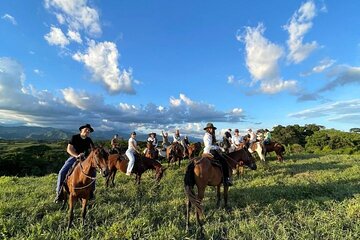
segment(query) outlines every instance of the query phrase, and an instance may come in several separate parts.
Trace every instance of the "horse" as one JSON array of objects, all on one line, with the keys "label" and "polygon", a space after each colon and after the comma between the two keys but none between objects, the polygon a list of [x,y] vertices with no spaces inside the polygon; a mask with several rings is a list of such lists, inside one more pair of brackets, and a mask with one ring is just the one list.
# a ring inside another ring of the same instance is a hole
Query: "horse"
[{"label": "horse", "polygon": [[180,143],[176,142],[174,144],[173,142],[171,146],[167,148],[167,154],[168,164],[170,167],[170,164],[175,162],[178,161],[179,168],[180,166],[180,162],[182,158],[183,160],[183,147]]},{"label": "horse", "polygon": [[279,162],[283,162],[284,159],[282,154],[285,152],[285,147],[281,144],[277,142],[273,141],[272,141],[268,144],[264,144],[266,151],[266,153],[270,152],[275,151],[277,158],[277,159]]},{"label": "horse", "polygon": [[[206,186],[217,186],[217,206],[221,205],[220,204],[220,188],[223,181],[223,172],[221,168],[218,164],[215,165],[213,160],[210,159],[212,155],[208,154],[203,154],[201,157],[195,158],[193,160],[187,167],[186,173],[184,179],[185,191],[188,201],[187,199],[186,229],[188,230],[190,218],[190,211],[191,205],[194,205],[196,209],[197,222],[202,229],[202,223],[201,219],[203,215],[203,210],[201,205],[202,199],[203,201]],[[257,166],[256,166],[254,158],[248,153],[246,149],[242,149],[237,151],[223,155],[232,169],[235,169],[238,164],[248,166],[251,170],[256,170]],[[224,200],[225,206],[227,206],[228,194],[228,186],[224,186]],[[198,190],[196,196],[193,188],[195,184]]]},{"label": "horse", "polygon": [[82,203],[82,214],[81,212],[83,226],[85,223],[86,208],[90,195],[91,191],[93,191],[93,184],[95,184],[96,177],[92,177],[96,174],[96,169],[100,169],[103,177],[107,177],[109,173],[108,162],[108,154],[103,148],[99,147],[95,147],[84,161],[80,161],[73,169],[73,170],[66,180],[62,192],[64,195],[64,202],[63,207],[64,207],[67,197],[69,194],[69,199],[68,203],[69,207],[69,216],[68,229],[70,228],[73,220],[73,212],[74,204],[76,200],[80,199]]},{"label": "horse", "polygon": [[188,151],[189,159],[193,157],[194,156],[199,154],[201,150],[201,143],[199,142],[195,142],[197,143],[193,143],[189,144],[188,149]]},{"label": "horse", "polygon": [[249,146],[248,150],[251,154],[252,153],[256,152],[258,155],[260,159],[260,160],[265,161],[265,150],[264,145],[260,142],[254,142]]},{"label": "horse", "polygon": [[156,150],[152,142],[150,141],[148,141],[146,146],[145,153],[145,157],[152,159],[158,159],[158,153],[157,148]]},{"label": "horse", "polygon": [[[156,182],[159,182],[163,176],[164,172],[166,169],[157,161],[153,159],[142,156],[136,156],[136,158],[132,172],[136,174],[135,183],[140,184],[141,177],[144,172],[150,169],[155,170],[155,178]],[[106,179],[106,187],[108,187],[111,180],[112,186],[116,186],[115,185],[114,181],[117,170],[122,171],[120,172],[126,173],[127,168],[129,160],[125,155],[115,154],[111,154],[108,158],[109,164],[108,162],[110,173]]]}]

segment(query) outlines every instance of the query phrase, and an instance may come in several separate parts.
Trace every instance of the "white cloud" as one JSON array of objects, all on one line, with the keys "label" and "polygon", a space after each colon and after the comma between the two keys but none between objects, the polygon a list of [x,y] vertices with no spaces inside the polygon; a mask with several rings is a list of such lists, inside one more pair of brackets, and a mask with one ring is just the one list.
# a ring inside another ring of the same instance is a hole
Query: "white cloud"
[{"label": "white cloud", "polygon": [[12,16],[8,14],[4,14],[1,18],[2,19],[9,22],[14,25],[17,25],[17,23],[16,19]]},{"label": "white cloud", "polygon": [[82,42],[81,36],[79,32],[68,30],[67,36],[71,39],[70,40],[74,41],[81,44]]},{"label": "white cloud", "polygon": [[101,42],[97,43],[91,39],[89,42],[89,46],[85,53],[78,52],[73,55],[73,59],[80,62],[84,63],[87,68],[89,69],[92,74],[94,80],[103,82],[110,93],[117,93],[121,92],[128,93],[134,93],[132,85],[133,81],[131,69],[127,71],[125,69],[121,71],[118,66],[118,62],[119,54],[116,45],[112,42]]},{"label": "white cloud", "polygon": [[202,128],[206,122],[237,122],[242,121],[245,117],[242,113],[241,109],[237,108],[229,111],[217,111],[213,105],[194,101],[184,94],[179,94],[179,106],[172,105],[170,101],[168,106],[150,104],[137,106],[127,103],[120,103],[116,105],[110,105],[105,103],[102,96],[71,88],[59,89],[61,95],[57,97],[47,90],[36,90],[33,86],[25,84],[25,77],[21,65],[9,58],[0,58],[0,122],[30,124],[40,126],[45,126],[56,127],[64,129],[74,129],[74,126],[79,126],[85,122],[91,123],[97,129],[113,129],[127,131],[130,129],[147,131],[147,129],[175,129],[175,127],[187,128],[183,133],[191,134],[200,131],[199,135],[203,134]]},{"label": "white cloud", "polygon": [[351,100],[345,101],[340,101],[332,103],[325,104],[320,106],[308,109],[295,113],[290,114],[287,116],[304,119],[313,118],[325,117],[330,121],[336,121],[348,123],[355,123],[360,124],[360,99],[355,99]]},{"label": "white cloud", "polygon": [[332,66],[336,61],[332,59],[326,58],[324,59],[322,59],[316,66],[311,69],[311,71],[304,73],[301,74],[301,76],[308,76],[314,73],[320,73],[324,72],[324,71]]},{"label": "white cloud", "polygon": [[64,33],[63,33],[61,29],[53,26],[51,26],[50,32],[44,36],[45,40],[51,45],[58,45],[63,48],[70,43],[70,42],[66,37]]},{"label": "white cloud", "polygon": [[53,11],[57,18],[60,24],[64,24],[65,22],[69,25],[71,29],[78,30],[84,30],[92,36],[100,36],[102,31],[99,20],[99,15],[96,9],[92,8],[88,6],[88,0],[45,0],[45,7],[48,9]]},{"label": "white cloud", "polygon": [[234,75],[229,75],[227,79],[227,83],[229,84],[233,84],[235,80],[235,79]]},{"label": "white cloud", "polygon": [[284,90],[295,90],[297,82],[294,80],[284,81],[280,76],[278,63],[279,59],[283,56],[283,49],[279,46],[271,42],[263,36],[265,29],[263,25],[259,24],[258,26],[253,28],[249,27],[246,27],[245,32],[243,36],[238,35],[238,40],[245,42],[246,58],[246,64],[249,71],[252,77],[254,83],[259,81],[261,82],[261,86],[260,90],[265,93],[274,94]]},{"label": "white cloud", "polygon": [[313,41],[310,43],[303,43],[303,39],[305,34],[311,29],[313,24],[312,21],[316,14],[316,7],[313,1],[311,0],[301,5],[298,11],[294,13],[290,21],[284,28],[284,29],[288,31],[289,35],[289,39],[287,41],[288,47],[290,52],[287,57],[289,61],[296,64],[301,62],[309,56],[318,46],[317,42]]},{"label": "white cloud", "polygon": [[342,65],[334,67],[330,72],[329,71],[328,77],[332,79],[332,80],[319,90],[319,92],[322,92],[331,90],[339,86],[342,86],[355,83],[360,84],[360,67],[355,67],[343,65]]}]

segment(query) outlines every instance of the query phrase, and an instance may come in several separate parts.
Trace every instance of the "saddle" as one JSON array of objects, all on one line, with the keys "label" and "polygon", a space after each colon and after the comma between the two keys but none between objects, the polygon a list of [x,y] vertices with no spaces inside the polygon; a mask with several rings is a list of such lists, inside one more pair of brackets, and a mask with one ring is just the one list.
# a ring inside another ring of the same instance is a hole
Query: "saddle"
[{"label": "saddle", "polygon": [[213,155],[210,153],[203,153],[202,156],[202,158],[208,158],[213,166],[217,167],[222,168],[222,166],[219,160],[215,159]]}]

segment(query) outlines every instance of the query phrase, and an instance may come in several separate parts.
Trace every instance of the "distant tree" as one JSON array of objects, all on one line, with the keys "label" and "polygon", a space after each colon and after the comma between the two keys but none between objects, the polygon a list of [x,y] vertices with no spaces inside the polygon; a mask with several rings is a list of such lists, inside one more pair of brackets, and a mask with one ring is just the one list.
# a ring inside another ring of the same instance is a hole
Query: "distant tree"
[{"label": "distant tree", "polygon": [[360,128],[352,128],[351,127],[350,132],[359,133],[360,133]]}]

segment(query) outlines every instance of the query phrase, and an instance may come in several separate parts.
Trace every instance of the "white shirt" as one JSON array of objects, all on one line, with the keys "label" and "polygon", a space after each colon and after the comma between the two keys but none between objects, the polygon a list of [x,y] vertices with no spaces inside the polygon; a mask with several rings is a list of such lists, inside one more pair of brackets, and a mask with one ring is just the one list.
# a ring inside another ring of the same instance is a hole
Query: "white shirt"
[{"label": "white shirt", "polygon": [[136,147],[137,145],[137,143],[135,139],[131,137],[130,137],[128,141],[128,150],[132,152],[136,152],[136,149],[135,150],[134,146]]},{"label": "white shirt", "polygon": [[239,145],[242,140],[242,138],[239,134],[238,136],[234,135],[233,137],[232,135],[232,143],[235,145]]},{"label": "white shirt", "polygon": [[155,148],[156,148],[158,144],[156,138],[148,137],[147,141],[151,141]]},{"label": "white shirt", "polygon": [[219,146],[215,145],[212,144],[212,135],[210,133],[206,132],[203,138],[204,144],[205,148],[204,146],[204,151],[202,152],[206,153],[210,153],[210,150],[217,149],[219,149]]},{"label": "white shirt", "polygon": [[250,132],[249,135],[250,133],[250,142],[255,142],[256,140],[256,136],[254,132]]},{"label": "white shirt", "polygon": [[181,140],[180,133],[178,137],[176,134],[173,134],[173,143],[177,142],[181,143]]}]

